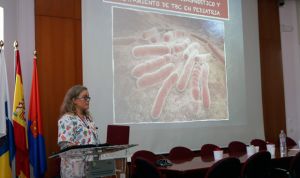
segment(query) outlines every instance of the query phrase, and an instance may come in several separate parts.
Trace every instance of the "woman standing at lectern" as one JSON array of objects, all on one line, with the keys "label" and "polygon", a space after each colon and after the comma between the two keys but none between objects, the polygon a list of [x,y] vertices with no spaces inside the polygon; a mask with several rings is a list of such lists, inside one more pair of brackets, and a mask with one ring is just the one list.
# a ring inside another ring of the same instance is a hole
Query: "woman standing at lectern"
[{"label": "woman standing at lectern", "polygon": [[[61,149],[71,146],[77,145],[98,144],[98,139],[97,128],[89,112],[89,105],[90,99],[88,90],[86,87],[79,85],[75,85],[68,90],[64,98],[61,108],[60,114],[61,114],[60,118],[58,122],[58,144]],[[84,177],[84,157],[69,158],[65,157],[66,158],[61,158],[61,168],[60,172],[62,178]]]}]

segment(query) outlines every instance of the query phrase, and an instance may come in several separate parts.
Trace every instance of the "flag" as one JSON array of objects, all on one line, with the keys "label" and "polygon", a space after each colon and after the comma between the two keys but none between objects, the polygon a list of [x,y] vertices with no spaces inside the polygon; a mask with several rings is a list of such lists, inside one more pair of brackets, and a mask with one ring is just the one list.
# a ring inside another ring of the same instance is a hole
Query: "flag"
[{"label": "flag", "polygon": [[0,57],[0,168],[1,172],[0,173],[0,177],[12,177],[12,161],[14,157],[15,152],[14,141],[13,128],[12,123],[9,117],[10,110],[8,85],[7,76],[6,65],[3,51],[0,51],[1,52]]},{"label": "flag", "polygon": [[32,83],[31,89],[30,104],[28,120],[28,134],[30,162],[33,168],[35,178],[43,177],[47,167],[46,162],[45,143],[42,130],[42,119],[40,111],[39,93],[38,84],[38,75],[36,63],[36,58],[35,56],[33,62]]},{"label": "flag", "polygon": [[15,142],[16,150],[15,158],[16,166],[16,176],[20,177],[21,178],[27,178],[30,176],[29,165],[28,143],[27,136],[27,125],[25,115],[25,106],[23,89],[22,76],[21,68],[19,51],[15,50],[16,59],[15,80],[15,88],[14,93],[13,108],[13,112],[12,116],[14,129]]}]

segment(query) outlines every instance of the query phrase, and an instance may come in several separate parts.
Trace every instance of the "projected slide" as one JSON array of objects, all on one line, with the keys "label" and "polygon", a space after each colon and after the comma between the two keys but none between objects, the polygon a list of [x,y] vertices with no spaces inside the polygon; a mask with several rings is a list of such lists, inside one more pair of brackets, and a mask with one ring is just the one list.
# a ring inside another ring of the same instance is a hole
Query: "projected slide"
[{"label": "projected slide", "polygon": [[228,118],[228,108],[226,74],[226,65],[224,46],[224,22],[215,20],[185,17],[138,10],[112,7],[113,20],[113,46],[114,104],[114,123],[121,123],[169,122],[181,122],[207,120],[223,120]]}]

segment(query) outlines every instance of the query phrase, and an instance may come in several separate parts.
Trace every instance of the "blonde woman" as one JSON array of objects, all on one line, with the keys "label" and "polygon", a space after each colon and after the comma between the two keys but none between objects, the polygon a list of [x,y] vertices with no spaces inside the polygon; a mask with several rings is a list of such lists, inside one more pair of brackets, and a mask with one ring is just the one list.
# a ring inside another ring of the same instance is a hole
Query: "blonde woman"
[{"label": "blonde woman", "polygon": [[[98,139],[97,128],[89,112],[89,108],[90,98],[88,90],[85,86],[77,85],[70,88],[65,95],[64,100],[61,106],[60,117],[58,124],[58,144],[61,149],[71,146],[77,145],[98,144]],[[84,177],[84,157],[80,158],[74,158],[63,157],[61,160],[61,178],[80,177]]]}]

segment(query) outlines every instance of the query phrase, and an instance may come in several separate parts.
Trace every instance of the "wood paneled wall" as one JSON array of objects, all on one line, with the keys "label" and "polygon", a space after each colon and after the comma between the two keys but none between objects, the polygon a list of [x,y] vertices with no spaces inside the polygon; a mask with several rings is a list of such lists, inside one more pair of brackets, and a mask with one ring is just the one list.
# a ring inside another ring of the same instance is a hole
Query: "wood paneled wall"
[{"label": "wood paneled wall", "polygon": [[278,144],[280,130],[286,130],[285,105],[284,92],[283,71],[282,62],[281,45],[280,30],[279,13],[279,9],[278,0],[258,0],[259,24],[260,53],[261,69],[262,94],[263,108],[264,127],[266,140]]},{"label": "wood paneled wall", "polygon": [[[81,7],[81,0],[35,0],[35,29],[36,47],[38,54],[38,63],[40,88],[41,109],[43,121],[44,134],[46,142],[46,148],[47,156],[54,152],[59,150],[57,143],[57,123],[59,116],[59,109],[66,91],[74,84],[82,84],[82,60]],[[48,168],[46,177],[53,177],[59,174],[59,160],[48,160]]]},{"label": "wood paneled wall", "polygon": [[[73,85],[82,83],[82,60],[81,7],[81,0],[35,0],[36,40],[36,48],[38,52],[38,62],[40,86],[41,108],[42,116],[44,120],[44,132],[46,143],[47,157],[53,152],[58,150],[57,143],[57,122],[59,115],[59,109],[65,93],[68,88]],[[263,104],[264,124],[266,139],[275,143],[277,143],[279,131],[285,128],[285,115],[284,94],[280,35],[279,14],[277,0],[258,0],[259,20],[259,29],[261,61],[261,70],[262,88]],[[58,160],[48,160],[48,166],[47,177],[52,177],[59,174],[59,164]]]}]

